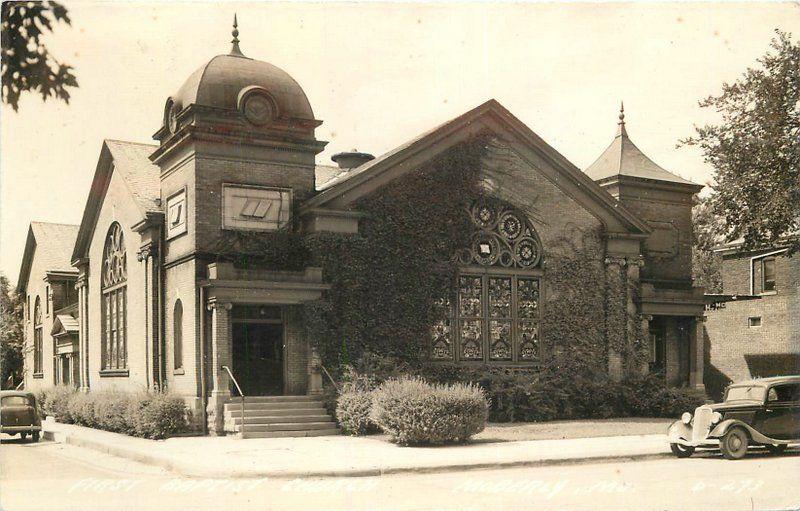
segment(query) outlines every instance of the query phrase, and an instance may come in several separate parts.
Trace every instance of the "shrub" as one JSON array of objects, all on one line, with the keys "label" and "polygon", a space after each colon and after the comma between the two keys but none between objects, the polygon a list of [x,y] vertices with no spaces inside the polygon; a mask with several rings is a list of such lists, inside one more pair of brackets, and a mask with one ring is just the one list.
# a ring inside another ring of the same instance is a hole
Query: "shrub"
[{"label": "shrub", "polygon": [[133,435],[154,439],[161,439],[186,430],[188,421],[185,404],[180,398],[164,393],[153,393],[134,396],[128,408],[133,420]]},{"label": "shrub", "polygon": [[344,392],[338,397],[336,409],[336,416],[338,421],[346,433],[355,436],[363,435],[376,431],[376,426],[370,419],[372,396],[372,391],[353,391],[349,392]]},{"label": "shrub", "polygon": [[76,391],[72,387],[64,386],[58,386],[39,391],[37,398],[38,405],[43,416],[52,416],[63,422],[72,422],[72,418],[69,409],[69,401],[71,397]]},{"label": "shrub", "polygon": [[373,391],[371,419],[395,441],[401,445],[418,444],[438,444],[450,442],[463,442],[484,429],[489,407],[484,391],[478,385],[457,383],[452,385],[431,384],[420,378],[390,379]]},{"label": "shrub", "polygon": [[356,371],[353,367],[347,366],[344,371],[341,392],[337,399],[335,411],[337,419],[345,432],[354,436],[363,435],[377,431],[377,427],[370,419],[372,391],[377,386],[377,380],[374,376]]},{"label": "shrub", "polygon": [[108,391],[81,393],[69,387],[56,387],[40,391],[36,397],[43,414],[53,416],[59,421],[131,435],[154,439],[162,438],[188,430],[189,423],[186,408],[181,398],[165,393],[158,392],[133,394],[114,391]]}]

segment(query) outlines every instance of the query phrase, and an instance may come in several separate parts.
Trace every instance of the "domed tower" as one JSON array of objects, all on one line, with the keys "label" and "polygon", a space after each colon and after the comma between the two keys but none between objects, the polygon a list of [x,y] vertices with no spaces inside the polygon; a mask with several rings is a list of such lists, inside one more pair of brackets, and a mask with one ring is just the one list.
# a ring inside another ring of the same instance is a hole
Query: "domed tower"
[{"label": "domed tower", "polygon": [[160,145],[149,158],[161,168],[162,202],[165,206],[167,250],[173,254],[213,252],[222,232],[228,230],[274,230],[289,222],[293,203],[309,197],[314,191],[314,158],[327,144],[316,139],[314,129],[320,125],[302,88],[289,74],[274,65],[245,56],[239,48],[237,24],[234,18],[232,47],[229,53],[213,57],[194,72],[166,102],[162,127],[153,135]]}]

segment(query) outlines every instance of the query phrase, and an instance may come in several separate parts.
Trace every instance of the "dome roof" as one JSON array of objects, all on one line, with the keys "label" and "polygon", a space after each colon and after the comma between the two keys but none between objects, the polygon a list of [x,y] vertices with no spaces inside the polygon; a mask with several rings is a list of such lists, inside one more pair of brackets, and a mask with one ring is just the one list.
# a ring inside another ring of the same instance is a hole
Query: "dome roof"
[{"label": "dome roof", "polygon": [[302,88],[288,73],[269,63],[245,57],[236,51],[230,54],[215,56],[191,75],[172,98],[179,110],[192,104],[233,110],[239,108],[239,98],[244,89],[260,88],[266,91],[274,99],[278,117],[313,120],[314,116],[309,102]]}]

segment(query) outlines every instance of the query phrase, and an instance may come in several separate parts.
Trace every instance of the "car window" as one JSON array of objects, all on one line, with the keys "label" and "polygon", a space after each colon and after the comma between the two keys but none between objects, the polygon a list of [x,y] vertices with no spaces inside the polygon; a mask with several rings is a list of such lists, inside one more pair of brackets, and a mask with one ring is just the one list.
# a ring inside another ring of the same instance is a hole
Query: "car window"
[{"label": "car window", "polygon": [[756,400],[760,401],[764,400],[765,390],[764,386],[740,386],[738,387],[731,387],[729,388],[725,397],[725,401],[746,400]]},{"label": "car window", "polygon": [[785,384],[783,385],[776,385],[769,390],[768,401],[773,402],[780,402],[797,401],[800,397],[800,384]]},{"label": "car window", "polygon": [[24,396],[7,396],[2,398],[1,402],[2,406],[22,406],[29,405],[30,403],[28,398]]}]

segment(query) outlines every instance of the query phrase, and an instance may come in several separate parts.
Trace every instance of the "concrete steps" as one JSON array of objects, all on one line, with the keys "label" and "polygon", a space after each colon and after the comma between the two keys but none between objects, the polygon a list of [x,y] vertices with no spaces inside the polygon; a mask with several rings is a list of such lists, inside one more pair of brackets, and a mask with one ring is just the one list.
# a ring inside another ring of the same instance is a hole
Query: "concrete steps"
[{"label": "concrete steps", "polygon": [[243,438],[298,437],[333,435],[340,433],[335,421],[326,411],[321,401],[313,396],[254,396],[245,398],[244,411],[244,431],[242,431],[242,406],[240,398],[231,398],[224,406],[225,432],[237,434]]}]

